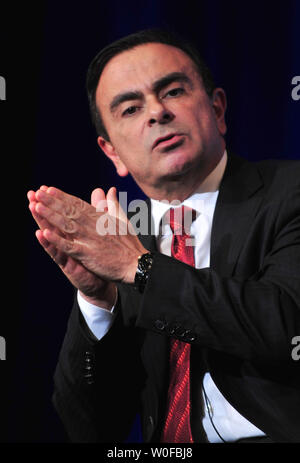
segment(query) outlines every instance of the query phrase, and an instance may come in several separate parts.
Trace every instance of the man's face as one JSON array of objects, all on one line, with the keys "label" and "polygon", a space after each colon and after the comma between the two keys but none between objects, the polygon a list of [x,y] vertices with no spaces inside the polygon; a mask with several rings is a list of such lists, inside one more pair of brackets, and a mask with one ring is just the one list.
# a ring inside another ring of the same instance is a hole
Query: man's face
[{"label": "man's face", "polygon": [[211,161],[212,157],[220,156],[224,149],[224,141],[222,136],[226,131],[224,116],[226,102],[224,93],[220,88],[214,93],[213,102],[208,96],[192,60],[182,51],[172,46],[156,43],[149,43],[121,53],[110,60],[104,69],[100,78],[96,94],[96,102],[111,141],[98,137],[99,145],[115,165],[119,175],[124,176],[130,173],[145,193],[154,198],[153,192],[163,189],[164,184],[180,178],[187,180],[197,169]]}]

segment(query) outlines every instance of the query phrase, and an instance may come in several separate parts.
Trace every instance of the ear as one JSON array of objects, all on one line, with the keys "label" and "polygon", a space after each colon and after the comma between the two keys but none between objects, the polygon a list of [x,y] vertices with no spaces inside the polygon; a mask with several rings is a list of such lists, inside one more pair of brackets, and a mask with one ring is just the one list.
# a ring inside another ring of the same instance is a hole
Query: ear
[{"label": "ear", "polygon": [[216,88],[213,92],[212,100],[212,104],[216,119],[217,126],[221,135],[223,136],[226,134],[227,128],[225,120],[225,113],[227,105],[227,101],[225,91],[221,88]]},{"label": "ear", "polygon": [[105,154],[113,163],[116,169],[119,176],[123,177],[127,176],[129,172],[127,168],[120,158],[110,141],[105,140],[104,138],[99,136],[97,140],[97,142],[99,146]]}]

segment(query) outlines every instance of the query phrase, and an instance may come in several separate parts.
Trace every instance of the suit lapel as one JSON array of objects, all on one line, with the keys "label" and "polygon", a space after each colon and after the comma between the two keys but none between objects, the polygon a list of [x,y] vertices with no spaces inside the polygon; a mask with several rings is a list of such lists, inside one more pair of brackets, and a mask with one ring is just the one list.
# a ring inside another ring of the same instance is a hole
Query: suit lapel
[{"label": "suit lapel", "polygon": [[[145,227],[146,229],[146,234],[142,234],[138,232],[137,228],[135,227],[135,223],[133,220],[132,225],[135,230],[136,230],[137,234],[138,237],[143,246],[148,250],[153,252],[157,251],[156,239],[154,234],[150,233],[154,230],[154,225],[151,213],[151,202],[149,198],[145,200],[146,205],[146,217],[147,223]],[[129,220],[133,219],[134,216],[136,212],[129,212],[128,215]],[[145,216],[141,216],[140,221],[145,220],[144,218]],[[144,230],[144,227],[141,228]]]},{"label": "suit lapel", "polygon": [[141,242],[145,248],[152,252],[154,252],[158,251],[156,242],[156,238],[154,234],[151,234],[151,230],[155,229],[154,228],[151,213],[150,201],[149,200],[148,215],[148,224],[152,224],[150,226],[151,228],[147,231],[150,232],[146,235],[141,235],[143,234],[138,235],[139,238]]},{"label": "suit lapel", "polygon": [[228,276],[232,275],[236,263],[243,244],[247,237],[247,233],[257,210],[263,198],[262,191],[263,183],[257,167],[253,164],[232,154],[228,156],[228,161],[221,184],[213,220],[211,239],[211,257],[210,266],[222,276]]}]

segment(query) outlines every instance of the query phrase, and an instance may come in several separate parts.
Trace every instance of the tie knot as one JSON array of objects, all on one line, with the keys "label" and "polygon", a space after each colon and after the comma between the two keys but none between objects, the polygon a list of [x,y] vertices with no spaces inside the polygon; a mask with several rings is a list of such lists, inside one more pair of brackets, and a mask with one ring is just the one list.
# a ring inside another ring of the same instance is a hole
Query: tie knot
[{"label": "tie knot", "polygon": [[169,211],[169,224],[173,234],[178,235],[186,235],[190,234],[190,228],[192,223],[196,218],[196,211],[186,206],[180,206],[182,207],[172,208]]}]

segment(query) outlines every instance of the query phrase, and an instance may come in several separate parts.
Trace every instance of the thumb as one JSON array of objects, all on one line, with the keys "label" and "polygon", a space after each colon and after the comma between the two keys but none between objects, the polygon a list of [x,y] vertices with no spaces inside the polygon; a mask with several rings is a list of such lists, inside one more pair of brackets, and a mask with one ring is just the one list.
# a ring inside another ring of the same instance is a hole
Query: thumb
[{"label": "thumb", "polygon": [[97,207],[97,205],[100,201],[105,200],[105,195],[104,191],[100,188],[95,188],[97,189],[94,189],[91,195],[91,202],[92,206]]},{"label": "thumb", "polygon": [[126,213],[121,206],[118,200],[117,195],[117,191],[115,187],[111,187],[107,193],[107,199],[108,213],[119,220],[119,230],[120,234],[128,234],[128,232],[133,235],[136,235],[136,233],[130,221],[129,221]]},{"label": "thumb", "polygon": [[127,222],[127,217],[120,204],[119,203],[117,196],[117,191],[115,187],[111,187],[107,193],[107,197],[106,195],[107,200],[108,210],[109,214],[120,219],[121,220],[125,222]]},{"label": "thumb", "polygon": [[117,192],[116,187],[113,186],[112,188],[111,186],[107,193],[107,200],[109,200],[115,203],[116,204],[118,204]]},{"label": "thumb", "polygon": [[117,192],[115,187],[111,187],[108,191],[106,196],[107,202],[108,212],[111,216],[118,217],[119,213],[119,204],[117,196]]}]

